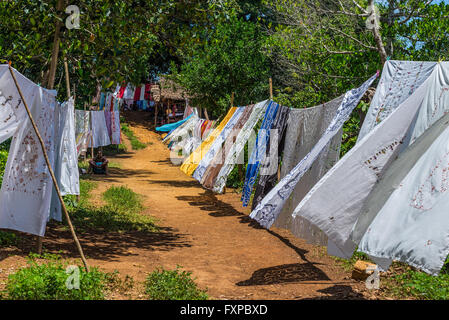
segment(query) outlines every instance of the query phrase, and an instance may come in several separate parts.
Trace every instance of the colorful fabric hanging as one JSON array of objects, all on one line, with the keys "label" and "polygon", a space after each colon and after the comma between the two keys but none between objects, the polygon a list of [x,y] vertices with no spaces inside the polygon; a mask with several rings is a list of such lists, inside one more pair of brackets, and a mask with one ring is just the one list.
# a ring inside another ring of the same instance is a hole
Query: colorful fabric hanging
[{"label": "colorful fabric hanging", "polygon": [[227,155],[232,147],[237,137],[244,125],[248,120],[253,110],[254,105],[250,105],[243,108],[242,114],[231,130],[223,144],[212,160],[208,166],[206,171],[201,181],[201,183],[205,188],[209,189],[213,189],[216,177],[217,177],[226,159]]},{"label": "colorful fabric hanging", "polygon": [[336,134],[340,131],[344,123],[349,117],[353,110],[358,104],[360,100],[371,84],[378,75],[374,75],[358,88],[351,90],[346,93],[342,102],[338,109],[335,117],[321,138],[311,151],[294,167],[292,171],[283,178],[267,195],[259,204],[250,215],[250,216],[266,228],[270,228],[277,218],[287,200],[290,196],[298,182],[307,170],[311,167],[322,151]]},{"label": "colorful fabric hanging", "polygon": [[[166,124],[162,126],[158,127],[156,127],[156,131],[161,132],[169,132],[177,128],[188,120],[193,115],[191,114],[190,116],[185,119],[179,121],[174,123]],[[168,138],[169,136],[168,134],[164,139],[164,140]]]},{"label": "colorful fabric hanging", "polygon": [[265,156],[266,152],[267,145],[270,137],[270,130],[273,122],[274,122],[278,109],[279,105],[271,101],[270,102],[266,111],[264,117],[261,127],[258,132],[255,144],[250,157],[249,160],[246,172],[246,174],[241,200],[243,202],[243,206],[246,207],[247,206],[251,196],[254,184],[259,172],[260,163],[263,156]]},{"label": "colorful fabric hanging", "polygon": [[123,86],[123,84],[120,88],[117,98],[121,99],[125,96],[124,95],[126,89],[126,86]]},{"label": "colorful fabric hanging", "polygon": [[103,110],[105,105],[106,98],[106,94],[103,92],[102,91],[100,97],[99,110]]},{"label": "colorful fabric hanging", "polygon": [[[279,106],[275,121],[273,123],[271,129],[277,131],[278,145],[273,145],[272,139],[271,135],[267,147],[267,155],[272,154],[277,155],[274,157],[275,163],[270,163],[271,159],[265,155],[263,155],[258,183],[255,191],[252,203],[252,211],[272,188],[276,185],[278,178],[278,168],[280,157],[285,141],[285,133],[287,126],[287,122],[289,118],[290,108],[282,106]],[[264,174],[264,170],[274,172],[271,174]],[[273,146],[277,148],[275,151],[271,149]]]},{"label": "colorful fabric hanging", "polygon": [[146,84],[145,85],[145,92],[144,99],[147,100],[153,100],[151,94],[151,89],[152,85],[148,83]]},{"label": "colorful fabric hanging", "polygon": [[232,107],[218,126],[212,132],[192,154],[188,157],[186,159],[180,167],[181,171],[182,171],[188,175],[193,175],[193,174],[204,155],[206,155],[214,141],[220,134],[237,109],[236,107]]},{"label": "colorful fabric hanging", "polygon": [[[193,177],[201,183],[208,167],[213,160],[217,153],[219,153],[222,147],[223,142],[225,142],[228,136],[232,131],[234,127],[239,120],[243,113],[245,109],[244,107],[240,107],[235,109],[233,113],[231,118],[227,121],[222,129],[219,133],[217,137],[213,141],[207,151],[200,160],[195,171],[194,170]],[[223,119],[222,123],[225,121]]]},{"label": "colorful fabric hanging", "polygon": [[134,92],[134,98],[133,96],[134,102],[136,102],[140,100],[141,91],[141,87],[139,86],[137,87],[136,88]]},{"label": "colorful fabric hanging", "polygon": [[226,159],[221,169],[214,182],[213,191],[217,193],[222,193],[225,186],[228,177],[237,162],[243,162],[243,159],[239,161],[239,157],[244,155],[242,154],[245,145],[253,132],[253,130],[257,123],[263,115],[266,110],[268,106],[269,102],[267,99],[266,101],[260,102],[254,105],[253,110],[249,118],[246,122],[236,138],[235,143],[231,147],[229,152],[226,156]]}]

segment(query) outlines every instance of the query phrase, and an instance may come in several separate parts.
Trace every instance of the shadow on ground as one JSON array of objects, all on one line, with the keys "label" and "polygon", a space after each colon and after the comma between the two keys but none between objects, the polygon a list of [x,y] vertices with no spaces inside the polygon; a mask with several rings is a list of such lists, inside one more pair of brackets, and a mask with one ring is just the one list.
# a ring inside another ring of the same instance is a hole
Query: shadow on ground
[{"label": "shadow on ground", "polygon": [[[186,201],[191,206],[196,206],[201,210],[209,212],[209,216],[218,217],[241,216],[245,214],[235,209],[233,206],[218,199],[213,192],[209,190],[205,190],[203,193],[198,196],[177,196],[176,198],[181,201]],[[193,185],[191,186],[198,186],[198,183],[195,181],[191,181]],[[190,182],[189,180],[185,182]]]},{"label": "shadow on ground", "polygon": [[97,174],[84,174],[79,177],[85,180],[99,181],[116,182],[121,182],[119,179],[130,177],[141,178],[146,178],[150,175],[154,175],[154,172],[149,170],[140,170],[142,169],[136,170],[131,169],[115,168],[109,168],[109,175]]},{"label": "shadow on ground", "polygon": [[[166,227],[160,227],[160,232],[142,232],[138,231],[122,232],[114,232],[95,230],[77,230],[77,235],[87,258],[109,261],[119,261],[122,256],[137,256],[138,254],[132,251],[136,249],[142,249],[156,251],[169,251],[176,248],[189,247],[192,245],[186,239],[186,235],[175,232],[172,228]],[[43,243],[43,251],[49,253],[60,254],[68,258],[79,258],[79,254],[72,237],[71,232],[61,225],[52,222],[48,225],[46,234]],[[10,255],[27,256],[31,252],[36,252],[36,237],[28,234],[20,234],[20,243],[16,246],[0,251],[0,261],[6,258]]]},{"label": "shadow on ground", "polygon": [[236,283],[236,285],[241,286],[268,285],[287,283],[293,283],[305,281],[329,281],[330,279],[323,271],[316,267],[311,263],[298,263],[294,264],[288,264],[266,268],[260,269],[253,273],[250,279]]},{"label": "shadow on ground", "polygon": [[317,290],[318,292],[326,294],[328,296],[319,296],[307,298],[301,300],[368,300],[363,295],[363,294],[353,291],[352,287],[347,285],[336,285],[323,289]]}]

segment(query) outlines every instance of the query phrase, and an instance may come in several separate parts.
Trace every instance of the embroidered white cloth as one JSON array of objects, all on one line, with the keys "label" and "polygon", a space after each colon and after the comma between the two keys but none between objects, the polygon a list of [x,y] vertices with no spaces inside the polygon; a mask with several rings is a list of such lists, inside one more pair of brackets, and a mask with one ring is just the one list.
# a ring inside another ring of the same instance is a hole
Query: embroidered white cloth
[{"label": "embroidered white cloth", "polygon": [[81,110],[75,110],[75,130],[76,142],[77,156],[79,156],[82,152],[86,152],[91,137],[90,124],[90,112]]},{"label": "embroidered white cloth", "polygon": [[118,111],[112,111],[111,114],[111,144],[115,144],[117,145],[121,143],[121,137],[120,118],[120,112]]},{"label": "embroidered white cloth", "polygon": [[[380,180],[375,186],[365,202],[361,213],[351,233],[351,238],[357,245],[365,234],[364,245],[358,249],[366,251],[374,255],[370,258],[377,263],[385,270],[389,267],[393,258],[408,263],[409,257],[417,261],[412,265],[422,269],[422,262],[426,263],[428,259],[421,255],[419,259],[415,258],[417,254],[412,244],[422,244],[427,230],[427,224],[423,224],[422,233],[419,227],[414,235],[402,244],[397,245],[403,252],[398,252],[389,245],[382,248],[382,254],[378,254],[379,248],[373,240],[384,236],[377,233],[376,227],[370,225],[381,210],[386,214],[391,214],[385,211],[387,201],[391,204],[392,199],[390,198],[393,193],[400,193],[412,185],[403,181],[409,175],[410,171],[414,168],[419,160],[426,157],[429,153],[429,149],[449,126],[449,112],[434,124],[411,145],[395,159],[385,172]],[[427,181],[431,184],[426,186],[421,194],[426,196],[421,199],[427,201],[429,196],[440,195],[445,192],[444,183],[445,179],[444,175],[439,175],[439,171],[431,176],[442,185],[436,186],[433,181]],[[398,211],[391,212],[392,219],[388,221],[387,227],[397,228],[394,223],[401,221],[393,217],[398,213],[407,212],[411,210],[413,195],[395,207]],[[418,222],[415,218],[419,219],[431,217],[435,218],[432,211],[428,212],[424,210],[416,210],[421,214],[413,214],[408,221]],[[398,238],[404,237],[400,229],[396,235],[387,234],[391,237],[392,243],[397,243]],[[434,219],[435,223],[446,225],[445,219]],[[439,241],[433,245],[441,246],[447,246],[446,241]],[[444,173],[447,169],[446,164],[442,163],[439,167]],[[433,255],[435,248],[428,253],[432,254],[431,261],[439,255]],[[414,191],[423,185],[414,184]],[[369,226],[371,231],[365,235]],[[440,150],[445,153],[445,147]],[[444,252],[444,247],[438,249]],[[433,270],[440,269],[434,266]],[[435,230],[432,225],[431,230]]]},{"label": "embroidered white cloth", "polygon": [[[363,230],[367,230],[359,245],[359,250],[368,254],[385,269],[392,260],[398,260],[414,266],[434,275],[438,274],[449,253],[449,221],[447,217],[448,186],[449,152],[448,138],[449,134],[448,124],[449,98],[449,63],[443,61],[435,69],[428,81],[428,88],[417,116],[416,120],[411,126],[405,142],[411,144],[386,171],[384,179],[379,182],[387,191],[393,189],[390,197],[384,197],[378,188],[374,189],[364,208],[374,199],[388,198],[381,209],[377,208],[377,215],[374,207],[371,212],[362,211],[353,231],[352,238],[356,243]],[[412,170],[408,168],[414,163]]]},{"label": "embroidered white cloth", "polygon": [[303,199],[294,211],[293,216],[300,215],[321,229],[333,244],[330,248],[336,248],[340,249],[328,253],[350,259],[355,248],[355,244],[349,239],[350,233],[361,211],[364,202],[382,173],[383,169],[398,153],[405,136],[421,105],[429,83],[428,79],[386,119],[378,125],[358,143],[331,169],[322,178]]},{"label": "embroidered white cloth", "polygon": [[370,225],[359,245],[359,250],[368,254],[372,257],[401,261],[418,268],[430,274],[437,275],[441,269],[449,253],[449,217],[447,212],[449,197],[448,189],[449,185],[448,175],[449,165],[449,128],[447,128],[435,141],[429,149],[419,160],[396,189]]},{"label": "embroidered white cloth", "polygon": [[201,159],[193,175],[193,176],[197,181],[201,182],[205,173],[206,173],[207,168],[214,158],[217,153],[222,149],[222,145],[226,140],[235,125],[240,118],[244,111],[245,107],[238,107],[233,114],[230,120],[226,124],[222,131],[221,131],[219,135],[213,142],[209,149]]},{"label": "embroidered white cloth", "polygon": [[[111,144],[105,118],[104,111],[90,111],[91,117],[91,127],[93,146],[95,148],[102,146],[106,146]],[[88,145],[91,146],[92,142]]]},{"label": "embroidered white cloth", "polygon": [[[38,139],[35,133],[11,76],[7,65],[0,65],[0,90],[10,106],[0,109],[3,118],[7,113],[6,122],[0,122],[0,136],[3,138],[11,136],[11,131],[5,134],[5,130],[16,128],[14,132],[0,192],[0,228],[12,229],[37,235],[43,236],[50,210],[50,204],[53,185]],[[56,92],[44,89],[38,86],[18,72],[14,70],[18,82],[44,142],[50,163],[53,167],[54,161],[54,117],[56,101]],[[9,112],[13,110],[14,116]]]},{"label": "embroidered white cloth", "polygon": [[75,134],[74,111],[74,101],[72,97],[68,101],[57,107],[57,112],[55,113],[59,118],[57,122],[58,126],[57,130],[55,132],[55,148],[56,152],[55,157],[55,166],[54,171],[59,184],[60,190],[62,195],[72,194],[73,195],[79,195],[80,190],[79,183],[79,177],[77,155],[76,149]]},{"label": "embroidered white cloth", "polygon": [[383,120],[390,114],[422,84],[431,74],[437,63],[435,62],[426,62],[404,61],[390,60],[385,63],[380,80],[366,116],[358,136],[358,142],[375,127],[379,123]]},{"label": "embroidered white cloth", "polygon": [[[311,167],[315,161],[330,142],[335,135],[339,132],[345,122],[349,117],[352,111],[357,105],[368,88],[377,76],[375,74],[358,88],[350,90],[345,94],[342,102],[338,109],[336,114],[331,123],[312,150],[275,186],[250,214],[250,217],[254,219],[266,228],[270,228],[279,215],[285,203],[302,177]],[[340,190],[340,186],[336,189]]]},{"label": "embroidered white cloth", "polygon": [[[62,196],[70,194],[75,195],[80,195],[78,163],[75,135],[74,102],[73,97],[61,105],[58,104],[55,111],[55,162],[53,170]],[[50,217],[55,220],[62,221],[62,210],[56,190],[53,188]]]},{"label": "embroidered white cloth", "polygon": [[[245,145],[249,140],[254,128],[258,122],[264,114],[269,104],[269,100],[265,100],[254,105],[252,112],[248,119],[240,131],[234,143],[226,155],[225,161],[216,179],[214,184],[213,191],[217,193],[222,193],[225,186],[228,177],[238,160],[240,155],[243,151]],[[254,143],[255,141],[255,134],[254,136]]]}]

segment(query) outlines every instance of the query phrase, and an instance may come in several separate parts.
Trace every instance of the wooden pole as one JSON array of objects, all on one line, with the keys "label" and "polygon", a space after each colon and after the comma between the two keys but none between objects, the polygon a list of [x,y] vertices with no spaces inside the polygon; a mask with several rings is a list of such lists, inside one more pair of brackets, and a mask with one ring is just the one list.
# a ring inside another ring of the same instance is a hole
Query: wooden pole
[{"label": "wooden pole", "polygon": [[[52,53],[52,57],[50,65],[50,69],[48,81],[48,88],[53,90],[54,86],[57,65],[59,51],[60,35],[61,24],[61,20],[58,18],[56,22]],[[59,15],[63,8],[63,0],[58,0],[57,6],[56,9]]]},{"label": "wooden pole", "polygon": [[272,79],[270,76],[269,81],[269,86],[270,100],[274,99],[273,98],[273,88]]},{"label": "wooden pole", "polygon": [[209,121],[208,112],[207,114],[207,110],[208,109],[204,108],[204,112],[206,120]]},{"label": "wooden pole", "polygon": [[64,59],[65,77],[66,80],[67,96],[69,100],[71,96],[70,85],[69,73],[68,66],[67,58],[64,55]]},{"label": "wooden pole", "polygon": [[155,116],[154,118],[155,128],[157,127],[157,123],[158,107],[159,103],[158,101],[155,105]]},{"label": "wooden pole", "polygon": [[80,255],[87,272],[89,272],[88,265],[81,246],[77,237],[69,215],[64,202],[57,182],[52,168],[50,164],[44,143],[37,127],[35,123],[32,115],[25,100],[12,68],[10,63],[9,69],[17,89],[24,105],[27,113],[36,135],[40,143],[44,158],[46,162],[54,187],[56,191],[65,216]]}]

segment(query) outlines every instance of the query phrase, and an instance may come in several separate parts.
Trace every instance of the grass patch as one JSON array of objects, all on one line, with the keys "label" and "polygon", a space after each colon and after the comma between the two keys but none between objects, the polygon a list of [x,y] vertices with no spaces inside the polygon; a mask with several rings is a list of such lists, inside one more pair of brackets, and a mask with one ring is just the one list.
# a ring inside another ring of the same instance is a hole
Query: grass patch
[{"label": "grass patch", "polygon": [[423,300],[449,300],[449,259],[447,259],[443,268],[438,276],[433,276],[400,262],[394,262],[391,268],[395,274],[387,278],[383,279],[385,292],[388,295],[398,298],[413,298]]},{"label": "grass patch", "polygon": [[[428,274],[401,262],[394,262],[387,273],[381,275],[381,288],[382,294],[388,296],[400,299],[408,298],[428,300],[445,300],[449,299],[449,258],[441,271],[440,275],[434,276]],[[369,258],[366,254],[356,251],[350,260],[333,257],[343,268],[347,272],[351,272],[357,260],[367,261],[371,262]]]},{"label": "grass patch", "polygon": [[147,147],[147,144],[140,142],[129,127],[126,123],[122,123],[121,126],[121,130],[128,138],[129,139],[133,150],[138,150],[143,149]]},{"label": "grass patch", "polygon": [[149,274],[145,282],[145,292],[150,300],[207,300],[208,296],[205,290],[204,291],[199,289],[194,281],[191,277],[191,272],[181,271],[181,267],[179,266],[174,270],[169,270],[159,269]]},{"label": "grass patch", "polygon": [[139,231],[150,232],[157,232],[158,228],[153,217],[140,214],[144,208],[141,197],[130,189],[126,187],[111,187],[104,192],[103,197],[106,203],[103,207],[95,207],[89,203],[90,196],[89,192],[94,188],[96,184],[85,180],[81,180],[80,188],[81,192],[80,202],[76,202],[75,196],[67,196],[65,200],[73,223],[78,230],[99,230],[115,232]]},{"label": "grass patch", "polygon": [[141,212],[143,208],[141,197],[130,189],[124,186],[117,186],[119,187],[112,186],[106,190],[103,194],[103,198],[110,207],[117,211],[126,213],[127,212]]}]

